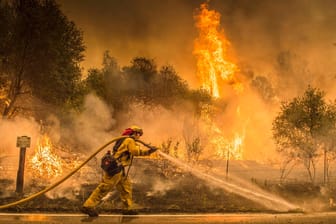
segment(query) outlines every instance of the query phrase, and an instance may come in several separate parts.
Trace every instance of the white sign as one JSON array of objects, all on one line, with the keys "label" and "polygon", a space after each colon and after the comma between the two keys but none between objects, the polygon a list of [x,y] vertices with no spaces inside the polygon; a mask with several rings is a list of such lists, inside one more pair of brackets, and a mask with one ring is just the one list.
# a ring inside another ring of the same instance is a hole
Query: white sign
[{"label": "white sign", "polygon": [[16,147],[23,148],[31,147],[30,146],[31,138],[27,136],[20,136],[18,137],[17,138],[17,142]]}]

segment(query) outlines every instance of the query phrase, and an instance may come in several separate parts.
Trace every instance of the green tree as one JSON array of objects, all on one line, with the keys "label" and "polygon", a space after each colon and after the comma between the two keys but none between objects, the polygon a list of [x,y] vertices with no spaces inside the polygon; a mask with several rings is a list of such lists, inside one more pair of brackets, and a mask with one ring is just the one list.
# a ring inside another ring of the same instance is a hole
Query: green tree
[{"label": "green tree", "polygon": [[322,132],[320,138],[321,142],[323,142],[323,151],[324,177],[323,179],[325,184],[329,183],[330,161],[332,161],[336,159],[336,103],[335,101],[327,105],[326,109],[326,113],[324,118],[322,122],[323,122],[323,127]]},{"label": "green tree", "polygon": [[320,154],[320,150],[327,144],[326,140],[323,136],[327,133],[332,133],[335,127],[334,120],[330,118],[330,113],[334,114],[333,108],[328,106],[324,99],[325,93],[309,86],[302,97],[296,97],[291,101],[282,103],[281,107],[281,111],[277,117],[273,120],[273,135],[278,151],[285,156],[287,160],[291,161],[296,159],[302,162],[306,169],[312,184],[315,181],[316,161]]},{"label": "green tree", "polygon": [[115,108],[124,109],[125,107],[124,103],[127,99],[127,86],[125,78],[125,76],[121,70],[119,65],[117,61],[113,56],[112,58],[107,50],[104,54],[103,59],[103,65],[102,74],[104,78],[105,82],[106,96],[106,101],[107,103]]},{"label": "green tree", "polygon": [[103,74],[101,70],[97,69],[90,69],[89,68],[87,77],[85,80],[86,91],[87,93],[92,92],[94,92],[96,95],[105,100],[106,98],[106,93],[105,82]]},{"label": "green tree", "polygon": [[[77,96],[81,96],[82,86],[80,85],[81,75],[79,63],[83,60],[84,45],[81,31],[63,14],[55,0],[15,0],[2,2],[0,6],[1,15],[9,25],[5,26],[0,26],[1,39],[4,44],[0,44],[0,75],[1,79],[2,89],[5,89],[5,93],[1,100],[2,117],[10,117],[15,115],[15,110],[20,107],[17,103],[18,98],[27,95],[31,95],[40,99],[49,104],[57,106],[63,106],[79,102]],[[6,11],[5,15],[2,11]]]},{"label": "green tree", "polygon": [[85,80],[86,92],[93,92],[103,100],[109,105],[120,110],[124,109],[126,105],[124,105],[127,101],[128,94],[127,89],[128,87],[124,75],[121,71],[119,66],[115,58],[111,57],[109,51],[105,51],[103,55],[103,61],[101,69],[94,68],[89,70],[87,77]]},{"label": "green tree", "polygon": [[157,66],[154,60],[155,59],[150,59],[143,57],[136,57],[132,59],[130,68],[129,66],[128,68],[127,66],[123,68],[124,72],[129,73],[133,79],[134,79],[138,81],[150,82],[157,72]]},{"label": "green tree", "polygon": [[154,78],[157,74],[157,66],[154,60],[143,57],[136,57],[132,59],[130,66],[125,66],[122,70],[125,75],[126,87],[129,98],[135,98],[147,104],[152,103],[153,96],[154,92],[153,93]]},{"label": "green tree", "polygon": [[152,95],[154,100],[162,104],[163,105],[168,107],[181,100],[186,98],[189,90],[186,81],[182,80],[181,78],[175,70],[173,66],[169,65],[166,65],[161,67],[159,72],[156,76],[153,84],[152,91],[153,89]]},{"label": "green tree", "polygon": [[195,107],[195,114],[200,115],[203,105],[211,103],[211,97],[207,91],[203,90],[190,90],[186,81],[181,78],[176,71],[173,66],[169,65],[162,66],[157,72],[157,66],[154,60],[143,57],[137,57],[132,59],[130,66],[125,66],[121,70],[115,58],[111,57],[110,53],[106,51],[103,57],[102,69],[90,69],[85,80],[85,84],[87,92],[93,91],[109,105],[116,109],[116,115],[120,112],[127,109],[130,104],[134,102],[140,102],[151,106],[160,105],[164,106],[168,109],[177,104],[180,105],[182,101],[186,101]]}]

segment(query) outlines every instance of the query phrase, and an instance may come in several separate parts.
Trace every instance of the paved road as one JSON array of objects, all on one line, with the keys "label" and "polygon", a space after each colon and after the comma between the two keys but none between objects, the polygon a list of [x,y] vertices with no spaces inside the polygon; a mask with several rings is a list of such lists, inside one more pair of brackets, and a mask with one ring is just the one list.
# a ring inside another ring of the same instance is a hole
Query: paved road
[{"label": "paved road", "polygon": [[142,215],[132,216],[110,215],[101,215],[97,218],[90,218],[80,214],[40,214],[18,213],[0,213],[0,224],[18,224],[25,223],[33,224],[40,223],[38,224],[46,223],[59,224],[67,223],[71,224],[84,223],[105,224],[110,223],[158,224],[204,224],[206,223],[213,224],[226,223],[224,224],[233,223],[256,224],[336,224],[336,213],[324,213],[294,214],[222,214],[178,215]]}]

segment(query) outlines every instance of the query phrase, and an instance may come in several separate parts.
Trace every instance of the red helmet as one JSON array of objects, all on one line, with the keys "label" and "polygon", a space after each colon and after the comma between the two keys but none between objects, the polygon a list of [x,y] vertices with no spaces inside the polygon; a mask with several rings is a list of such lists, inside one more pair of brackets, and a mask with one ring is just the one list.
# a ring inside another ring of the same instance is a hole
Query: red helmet
[{"label": "red helmet", "polygon": [[139,127],[134,125],[129,128],[125,129],[123,133],[121,134],[124,135],[132,135],[138,133],[141,135],[143,135],[143,130]]}]

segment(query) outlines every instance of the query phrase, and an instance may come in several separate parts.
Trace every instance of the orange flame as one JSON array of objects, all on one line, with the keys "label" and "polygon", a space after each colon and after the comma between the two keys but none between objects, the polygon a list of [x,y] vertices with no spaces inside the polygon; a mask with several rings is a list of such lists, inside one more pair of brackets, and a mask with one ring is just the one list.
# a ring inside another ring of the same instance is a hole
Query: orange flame
[{"label": "orange flame", "polygon": [[236,132],[234,137],[231,141],[223,137],[222,133],[218,128],[214,128],[217,130],[215,130],[218,134],[212,137],[210,141],[212,144],[215,150],[217,156],[221,158],[229,159],[242,160],[243,158],[243,144],[245,136],[244,131],[243,134],[238,134],[240,133]]},{"label": "orange flame", "polygon": [[234,139],[230,141],[226,139],[222,136],[217,136],[212,139],[211,142],[215,148],[216,152],[216,155],[220,157],[221,158],[229,159],[242,160],[243,158],[243,144],[244,136],[237,133],[236,132]]},{"label": "orange flame", "polygon": [[208,132],[210,136],[210,142],[211,148],[215,151],[215,155],[219,157],[219,158],[241,160],[243,159],[243,150],[245,135],[245,127],[241,134],[237,132],[235,133],[234,138],[230,140],[224,137],[223,134],[222,130],[214,123],[210,116],[212,110],[208,107],[210,106],[203,105],[201,115],[201,119],[206,123],[208,128]]},{"label": "orange flame", "polygon": [[220,29],[220,14],[213,10],[208,10],[208,3],[203,3],[195,16],[196,24],[199,32],[199,36],[195,41],[193,54],[197,57],[197,72],[202,84],[202,88],[206,89],[214,97],[220,97],[220,90],[218,82],[220,80],[224,80],[227,84],[232,84],[234,89],[239,92],[243,90],[243,87],[241,83],[237,81],[234,75],[238,70],[237,66],[228,59],[227,53],[228,47],[230,44],[224,35],[224,31]]},{"label": "orange flame", "polygon": [[49,178],[56,177],[61,175],[63,171],[62,166],[63,163],[60,157],[55,154],[54,153],[52,149],[52,145],[48,136],[45,135],[38,139],[37,147],[33,156],[30,161],[30,168],[32,168],[33,174],[33,176],[43,178]]},{"label": "orange flame", "polygon": [[[219,98],[221,93],[220,84],[227,84],[232,85],[234,90],[237,92],[243,91],[243,85],[237,79],[235,75],[239,70],[236,64],[233,63],[228,56],[228,50],[230,43],[226,38],[224,34],[224,30],[220,28],[220,14],[214,10],[208,10],[208,3],[203,3],[195,15],[195,25],[199,31],[199,35],[194,44],[194,52],[193,52],[197,59],[197,74],[200,78],[202,88],[206,89],[214,98]],[[202,108],[202,120],[208,125],[208,132],[211,136],[210,142],[212,147],[215,149],[216,155],[223,158],[243,159],[243,146],[244,134],[239,135],[237,132],[231,141],[224,137],[222,132],[213,121],[210,116],[209,108],[205,107]],[[237,113],[239,116],[239,108],[237,108]]]}]

